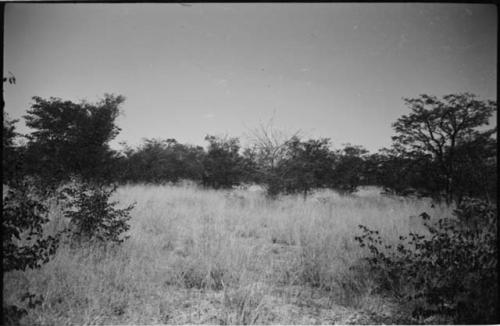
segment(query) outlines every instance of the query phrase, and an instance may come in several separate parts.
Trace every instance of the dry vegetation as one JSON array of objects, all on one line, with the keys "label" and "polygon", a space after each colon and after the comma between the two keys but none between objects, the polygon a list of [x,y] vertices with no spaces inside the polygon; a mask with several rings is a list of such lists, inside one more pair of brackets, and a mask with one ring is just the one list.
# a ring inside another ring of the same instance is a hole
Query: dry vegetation
[{"label": "dry vegetation", "polygon": [[[21,294],[28,291],[45,296],[43,304],[30,311],[24,322],[29,325],[96,324],[290,324],[381,323],[378,319],[359,320],[365,318],[390,317],[395,311],[391,300],[373,295],[370,280],[361,270],[350,270],[366,253],[354,240],[359,223],[378,230],[389,241],[397,241],[398,236],[421,226],[409,218],[425,211],[434,217],[450,216],[451,211],[443,206],[432,207],[428,201],[381,197],[376,189],[365,188],[353,196],[342,197],[331,191],[318,192],[307,198],[284,196],[276,200],[268,200],[263,193],[239,190],[223,191],[199,189],[193,186],[170,186],[135,185],[120,187],[114,198],[124,206],[136,202],[130,222],[129,239],[119,246],[106,248],[94,246],[72,248],[67,244],[61,246],[53,259],[39,270],[4,274],[4,301],[13,304],[19,303]],[[66,223],[55,205],[52,212],[51,230],[62,229]]]}]

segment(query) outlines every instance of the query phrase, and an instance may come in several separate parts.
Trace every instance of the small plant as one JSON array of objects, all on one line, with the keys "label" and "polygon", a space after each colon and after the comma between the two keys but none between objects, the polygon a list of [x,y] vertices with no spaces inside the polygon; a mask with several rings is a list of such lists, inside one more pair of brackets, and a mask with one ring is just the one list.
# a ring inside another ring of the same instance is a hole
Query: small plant
[{"label": "small plant", "polygon": [[414,304],[413,316],[417,322],[432,316],[444,316],[456,323],[498,323],[497,266],[497,208],[478,200],[469,199],[464,201],[454,213],[458,219],[441,219],[432,226],[428,221],[430,217],[425,213],[420,214],[429,233],[429,237],[410,232],[408,237],[400,237],[401,243],[395,248],[390,245],[385,245],[378,232],[359,225],[364,234],[354,238],[363,247],[367,247],[372,255],[366,258],[380,290],[389,292]]},{"label": "small plant", "polygon": [[66,188],[64,192],[69,200],[69,209],[65,212],[65,216],[70,219],[70,229],[74,238],[81,242],[84,241],[97,240],[103,242],[121,243],[128,237],[120,238],[121,234],[127,231],[130,227],[127,222],[131,218],[130,211],[134,208],[134,204],[122,209],[115,208],[118,202],[109,202],[110,197],[116,189],[116,186],[109,187],[98,185],[83,183],[75,186]]}]

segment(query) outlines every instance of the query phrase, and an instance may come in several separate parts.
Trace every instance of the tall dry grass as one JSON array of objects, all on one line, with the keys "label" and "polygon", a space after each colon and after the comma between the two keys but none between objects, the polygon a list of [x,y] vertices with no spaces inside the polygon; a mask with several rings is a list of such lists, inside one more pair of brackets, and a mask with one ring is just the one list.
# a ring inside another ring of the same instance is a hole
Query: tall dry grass
[{"label": "tall dry grass", "polygon": [[[261,193],[238,190],[230,191],[207,190],[189,186],[128,185],[119,188],[114,198],[124,206],[136,202],[127,241],[120,246],[107,248],[92,246],[73,248],[67,244],[60,247],[55,257],[40,270],[7,273],[4,277],[4,301],[18,305],[21,294],[27,291],[44,295],[44,303],[31,311],[23,321],[27,324],[53,325],[58,324],[179,324],[185,323],[224,324],[279,323],[283,324],[342,323],[350,312],[378,304],[370,292],[370,277],[349,270],[366,253],[354,241],[359,223],[380,231],[384,238],[391,242],[397,241],[398,236],[421,226],[408,218],[425,211],[434,217],[450,216],[450,210],[443,206],[431,207],[429,202],[418,200],[402,200],[380,196],[377,189],[365,188],[358,195],[342,197],[331,191],[319,191],[305,200],[300,196],[285,196],[271,201]],[[52,206],[51,231],[64,227],[66,221],[57,206]]]}]

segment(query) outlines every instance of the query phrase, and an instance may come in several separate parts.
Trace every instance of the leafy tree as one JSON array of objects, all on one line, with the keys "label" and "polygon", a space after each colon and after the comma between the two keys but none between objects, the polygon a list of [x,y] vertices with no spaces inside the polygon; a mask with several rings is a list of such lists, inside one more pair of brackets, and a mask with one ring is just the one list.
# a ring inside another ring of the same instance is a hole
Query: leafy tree
[{"label": "leafy tree", "polygon": [[483,198],[490,202],[497,200],[497,142],[496,138],[492,138],[488,131],[480,134],[473,140],[457,146],[456,151],[456,162],[454,166],[453,177],[455,184],[455,191],[459,201],[465,196],[470,197]]},{"label": "leafy tree", "polygon": [[388,157],[383,151],[387,149],[383,149],[375,153],[367,155],[365,159],[364,178],[367,185],[373,185],[384,186],[384,181],[386,177],[386,173],[383,169],[385,165],[384,163],[388,160]]},{"label": "leafy tree", "polygon": [[131,154],[128,158],[129,168],[127,172],[129,177],[136,181],[156,183],[171,181],[175,181],[175,169],[174,165],[176,165],[175,159],[169,155],[169,148],[175,140],[146,139],[141,147],[136,151],[131,153]]},{"label": "leafy tree", "polygon": [[243,169],[242,182],[247,183],[255,183],[262,184],[266,183],[267,179],[266,180],[267,174],[263,170],[261,166],[260,167],[258,163],[258,154],[255,147],[248,147],[244,149],[242,154],[243,162],[242,161]]},{"label": "leafy tree", "polygon": [[402,155],[393,149],[382,149],[379,152],[369,156],[365,162],[366,168],[365,172],[369,177],[374,185],[384,186],[386,192],[400,195],[413,194],[431,197],[439,202],[444,181],[437,165],[430,155],[422,153],[415,153],[411,156],[406,155]]},{"label": "leafy tree", "polygon": [[16,139],[19,135],[15,130],[15,124],[19,120],[13,120],[9,119],[8,115],[4,110],[3,115],[2,154],[2,163],[3,183],[7,185],[12,185],[13,181],[20,178],[22,166],[22,158],[21,160],[22,151],[20,147],[15,144]]},{"label": "leafy tree", "polygon": [[179,163],[178,164],[178,179],[188,179],[196,181],[201,181],[203,174],[203,160],[206,154],[202,146],[196,146],[181,144],[176,144],[174,148],[175,154]]},{"label": "leafy tree", "polygon": [[[43,225],[49,221],[47,217],[48,209],[36,196],[33,188],[29,181],[24,179],[21,172],[21,150],[16,144],[16,139],[19,135],[15,130],[16,120],[9,119],[8,114],[3,110],[2,157],[3,186],[2,215],[2,264],[4,272],[15,270],[24,270],[28,268],[38,268],[54,254],[58,245],[59,235],[46,237],[43,236]],[[10,73],[11,77],[4,77],[2,81],[15,85],[15,77]]]},{"label": "leafy tree", "polygon": [[[2,269],[4,273],[15,270],[24,270],[28,268],[40,268],[42,264],[46,263],[55,252],[59,244],[60,234],[44,236],[42,227],[48,222],[46,205],[36,196],[31,182],[23,177],[22,168],[22,147],[16,145],[16,139],[19,135],[15,130],[15,124],[18,120],[9,120],[7,113],[3,110],[2,159],[3,185],[2,210]],[[27,309],[13,305],[2,304],[2,324],[19,324],[21,319],[28,313]],[[20,298],[23,302],[28,301],[27,308],[31,309],[42,303],[43,297],[27,292]],[[2,78],[4,83],[15,84],[15,77],[9,72],[11,76]],[[2,98],[2,110],[5,104]]]},{"label": "leafy tree", "polygon": [[46,100],[39,97],[33,97],[34,103],[24,117],[28,127],[35,130],[28,136],[27,153],[26,157],[29,174],[40,175],[46,183],[54,185],[66,180],[72,175],[77,175],[88,181],[100,181],[109,179],[113,171],[113,161],[115,154],[109,147],[109,143],[118,133],[120,129],[114,123],[119,114],[119,105],[124,102],[124,97],[106,94],[102,100],[95,104],[85,102],[79,103],[53,98]]},{"label": "leafy tree", "polygon": [[286,159],[281,161],[277,169],[277,180],[281,185],[282,190],[288,193],[299,192],[303,193],[305,198],[311,189],[318,187],[327,187],[331,184],[332,176],[332,169],[334,162],[334,158],[329,148],[329,139],[321,139],[317,140],[311,139],[307,141],[301,141],[298,137],[294,137],[287,145],[287,154]]},{"label": "leafy tree", "polygon": [[198,146],[193,146],[181,144],[174,139],[168,139],[164,140],[156,139],[145,139],[144,144],[135,150],[129,149],[125,151],[125,156],[121,161],[121,168],[123,172],[121,177],[121,181],[160,183],[165,182],[176,182],[183,179],[188,179],[196,181],[200,181],[203,174],[203,167],[202,163],[204,154],[203,148]]},{"label": "leafy tree", "polygon": [[244,168],[243,159],[239,152],[240,147],[238,138],[216,137],[217,136],[206,135],[205,140],[209,142],[208,149],[203,161],[204,173],[203,178],[203,185],[218,188],[228,188],[240,183]]},{"label": "leafy tree", "polygon": [[365,165],[365,161],[364,156],[369,152],[361,146],[354,146],[347,143],[344,148],[336,152],[335,159],[335,166],[333,172],[331,184],[332,187],[344,193],[351,193],[357,190],[358,186],[363,182]]},{"label": "leafy tree", "polygon": [[467,93],[452,95],[447,95],[440,99],[434,96],[422,95],[417,98],[405,99],[405,103],[411,110],[410,115],[404,115],[394,123],[393,127],[397,134],[393,139],[395,148],[408,157],[425,154],[431,155],[438,167],[441,175],[444,180],[444,186],[447,202],[451,202],[455,198],[456,183],[454,179],[457,160],[457,148],[468,142],[473,141],[485,133],[492,133],[491,131],[481,132],[477,128],[488,124],[488,120],[496,109],[496,103],[491,101],[479,101],[473,94]]}]

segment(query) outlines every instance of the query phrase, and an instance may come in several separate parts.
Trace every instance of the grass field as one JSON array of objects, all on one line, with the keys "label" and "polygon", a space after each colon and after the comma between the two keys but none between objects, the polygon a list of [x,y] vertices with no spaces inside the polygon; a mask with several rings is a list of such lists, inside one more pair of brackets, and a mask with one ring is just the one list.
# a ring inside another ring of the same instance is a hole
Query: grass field
[{"label": "grass field", "polygon": [[[401,199],[380,196],[376,188],[365,188],[353,196],[341,196],[331,191],[316,192],[305,200],[300,196],[285,196],[275,200],[268,200],[263,193],[240,190],[227,191],[205,190],[190,186],[131,185],[120,187],[114,197],[123,207],[136,201],[130,222],[129,239],[119,247],[107,248],[92,246],[73,248],[66,244],[62,245],[53,259],[39,270],[4,274],[4,302],[11,304],[19,303],[20,296],[27,291],[43,295],[44,303],[30,311],[23,321],[28,325],[99,324],[328,324],[364,323],[355,319],[367,312],[390,316],[392,310],[397,309],[389,298],[381,298],[371,293],[372,286],[369,275],[348,270],[367,253],[353,240],[359,232],[358,223],[379,230],[386,241],[395,242],[400,235],[421,227],[418,221],[409,218],[425,211],[433,217],[449,216],[451,211],[444,206],[431,207],[429,202],[423,200]],[[52,207],[50,230],[62,229],[66,222],[56,207]]]}]

